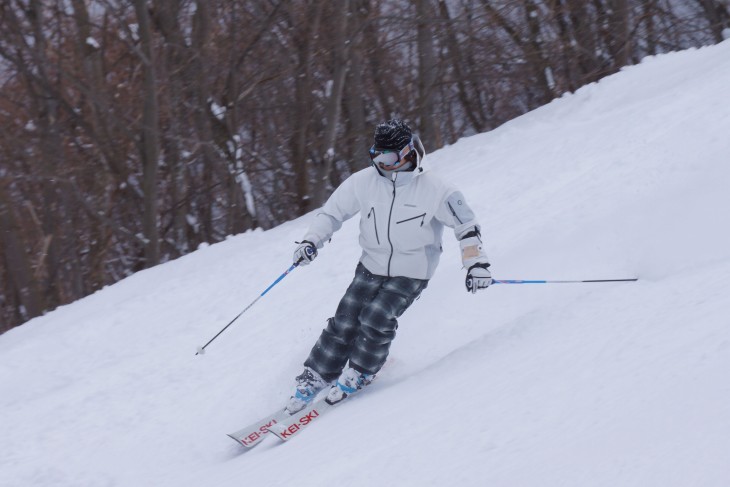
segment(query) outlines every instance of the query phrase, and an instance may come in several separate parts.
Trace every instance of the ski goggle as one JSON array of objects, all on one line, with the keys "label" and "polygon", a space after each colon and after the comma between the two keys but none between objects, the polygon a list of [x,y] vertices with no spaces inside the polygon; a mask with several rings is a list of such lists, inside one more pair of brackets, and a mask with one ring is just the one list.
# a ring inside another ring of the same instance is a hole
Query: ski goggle
[{"label": "ski goggle", "polygon": [[414,161],[416,156],[414,141],[411,139],[408,144],[399,151],[388,149],[379,149],[374,146],[371,147],[369,151],[370,157],[373,163],[383,170],[388,171],[393,171],[403,167],[406,163]]}]

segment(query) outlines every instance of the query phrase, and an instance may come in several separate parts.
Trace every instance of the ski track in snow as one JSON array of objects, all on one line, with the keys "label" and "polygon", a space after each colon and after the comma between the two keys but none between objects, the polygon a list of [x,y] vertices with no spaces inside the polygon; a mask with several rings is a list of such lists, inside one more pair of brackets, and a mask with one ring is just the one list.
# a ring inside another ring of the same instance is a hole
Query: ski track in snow
[{"label": "ski track in snow", "polygon": [[447,230],[440,268],[421,298],[403,317],[387,364],[373,385],[292,441],[282,445],[272,438],[247,453],[224,436],[283,405],[307,354],[350,281],[359,255],[356,218],[346,223],[312,266],[294,270],[198,357],[193,353],[282,273],[309,220],[307,216],[268,231],[251,231],[136,275],[0,336],[0,487],[311,485],[486,486],[727,487],[730,483],[730,249],[730,163],[730,40],[719,45],[653,57],[486,133],[464,139],[427,156],[428,165],[459,186],[480,218],[494,276],[503,279],[580,279],[640,277],[638,283],[495,286],[475,296],[465,293],[457,243]]}]

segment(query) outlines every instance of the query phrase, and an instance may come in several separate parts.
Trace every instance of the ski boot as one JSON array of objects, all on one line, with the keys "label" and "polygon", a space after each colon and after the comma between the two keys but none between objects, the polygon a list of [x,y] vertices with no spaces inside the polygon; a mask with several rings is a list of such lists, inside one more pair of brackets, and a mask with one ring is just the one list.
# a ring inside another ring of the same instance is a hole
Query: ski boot
[{"label": "ski boot", "polygon": [[288,414],[292,415],[305,408],[315,397],[322,390],[329,385],[318,373],[309,367],[305,367],[304,371],[300,375],[296,377],[296,388],[294,393],[289,400],[285,408]]},{"label": "ski boot", "polygon": [[331,387],[326,399],[326,402],[331,405],[336,404],[355,392],[370,384],[375,377],[375,374],[364,374],[352,368],[347,368],[342,372],[335,385]]}]

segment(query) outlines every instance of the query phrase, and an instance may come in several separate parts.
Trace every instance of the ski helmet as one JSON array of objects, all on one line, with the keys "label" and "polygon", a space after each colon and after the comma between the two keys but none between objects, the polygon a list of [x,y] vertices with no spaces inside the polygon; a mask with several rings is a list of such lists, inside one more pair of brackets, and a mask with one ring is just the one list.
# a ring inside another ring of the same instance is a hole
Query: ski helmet
[{"label": "ski helmet", "polygon": [[369,151],[371,159],[374,165],[382,171],[412,170],[418,162],[418,157],[414,141],[414,137],[410,128],[406,123],[398,119],[391,119],[376,126],[374,137],[374,144]]},{"label": "ski helmet", "polygon": [[403,121],[399,119],[392,119],[382,123],[378,124],[375,129],[374,140],[374,148],[384,150],[392,150],[399,151],[405,147],[412,139],[412,132],[409,126]]}]

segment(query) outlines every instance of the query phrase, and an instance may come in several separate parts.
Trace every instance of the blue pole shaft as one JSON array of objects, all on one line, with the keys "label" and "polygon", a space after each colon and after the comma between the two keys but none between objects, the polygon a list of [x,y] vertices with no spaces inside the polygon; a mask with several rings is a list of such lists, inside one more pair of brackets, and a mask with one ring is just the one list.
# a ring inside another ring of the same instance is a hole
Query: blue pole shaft
[{"label": "blue pole shaft", "polygon": [[495,279],[491,282],[494,284],[552,284],[575,283],[589,283],[612,282],[634,282],[638,281],[638,278],[629,278],[625,279],[609,279],[587,280],[499,280]]},{"label": "blue pole shaft", "polygon": [[293,264],[281,275],[267,288],[263,291],[259,297],[263,296],[271,289],[289,274],[292,270],[298,266],[298,264]]},{"label": "blue pole shaft", "polygon": [[294,269],[298,266],[298,263],[293,264],[283,273],[270,285],[252,302],[245,308],[235,317],[231,321],[203,346],[199,348],[195,355],[205,353],[205,348],[209,345],[230,326],[242,315],[256,303],[262,297],[266,294],[277,284],[283,279]]}]

